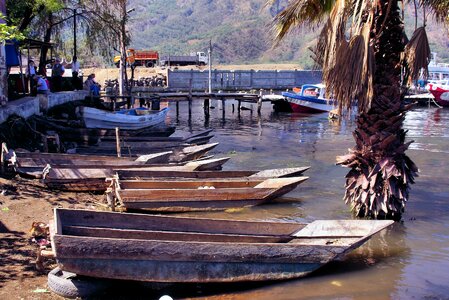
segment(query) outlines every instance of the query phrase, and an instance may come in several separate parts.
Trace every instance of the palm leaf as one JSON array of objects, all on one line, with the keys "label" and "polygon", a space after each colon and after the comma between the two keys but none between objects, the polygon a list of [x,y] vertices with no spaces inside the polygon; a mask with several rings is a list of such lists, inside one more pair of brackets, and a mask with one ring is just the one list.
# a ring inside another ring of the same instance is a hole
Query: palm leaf
[{"label": "palm leaf", "polygon": [[[295,0],[290,2],[288,6],[273,19],[273,26],[276,31],[276,42],[281,41],[290,30],[292,28],[301,26],[307,24],[312,26],[323,21],[324,17],[329,13],[334,4],[335,0]],[[268,1],[270,4],[272,1]]]},{"label": "palm leaf", "polygon": [[431,59],[431,53],[428,41],[426,32],[424,27],[420,27],[415,30],[412,37],[405,47],[404,55],[404,59],[410,70],[410,78],[413,80],[418,80],[421,74],[421,70],[423,70],[423,75],[426,79],[428,76],[428,69],[427,67]]}]

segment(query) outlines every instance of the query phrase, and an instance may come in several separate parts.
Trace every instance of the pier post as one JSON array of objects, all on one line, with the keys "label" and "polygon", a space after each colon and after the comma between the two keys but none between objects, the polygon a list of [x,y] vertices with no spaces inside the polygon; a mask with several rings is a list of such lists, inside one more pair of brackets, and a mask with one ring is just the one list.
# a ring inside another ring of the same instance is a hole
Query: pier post
[{"label": "pier post", "polygon": [[179,102],[180,101],[176,100],[176,120],[180,119],[179,118]]},{"label": "pier post", "polygon": [[211,99],[208,98],[204,99],[204,103],[203,106],[204,112],[206,116],[209,115],[210,104],[210,100]]},{"label": "pier post", "polygon": [[225,98],[222,98],[222,118],[225,119],[225,100],[226,102]]},{"label": "pier post", "polygon": [[240,114],[241,108],[241,100],[238,100],[238,105],[237,109],[239,114]]},{"label": "pier post", "polygon": [[119,128],[117,127],[115,128],[116,136],[116,147],[117,157],[121,157],[121,148],[120,141]]},{"label": "pier post", "polygon": [[260,89],[257,105],[257,110],[259,116],[261,114],[262,102],[263,91],[264,90]]},{"label": "pier post", "polygon": [[192,109],[192,96],[193,95],[189,94],[188,99],[188,109],[189,119],[191,119]]}]

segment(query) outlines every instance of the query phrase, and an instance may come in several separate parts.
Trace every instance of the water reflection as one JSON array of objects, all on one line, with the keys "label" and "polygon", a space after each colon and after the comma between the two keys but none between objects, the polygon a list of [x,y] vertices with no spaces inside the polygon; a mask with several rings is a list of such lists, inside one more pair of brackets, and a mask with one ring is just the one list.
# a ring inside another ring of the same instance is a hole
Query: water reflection
[{"label": "water reflection", "polygon": [[[403,224],[397,224],[390,230],[374,237],[368,244],[350,254],[342,261],[336,262],[322,269],[309,278],[279,283],[241,284],[224,288],[192,288],[190,293],[177,292],[180,297],[219,299],[382,299],[448,299],[449,288],[449,179],[446,166],[449,159],[449,109],[419,108],[407,113],[403,127],[408,131],[407,140],[415,140],[407,153],[418,166],[420,170],[419,176],[411,189]],[[217,108],[210,110],[210,115],[206,122],[202,105],[193,105],[191,123],[187,116],[187,105],[180,103],[180,117],[176,120],[174,107],[168,115],[177,126],[177,135],[209,128],[214,129],[212,142],[221,142],[212,154],[219,156],[230,155],[231,159],[223,168],[228,169],[262,169],[306,165],[312,166],[305,174],[311,178],[296,189],[273,203],[256,207],[228,212],[205,213],[200,215],[221,218],[268,220],[307,221],[318,219],[346,219],[352,217],[348,207],[342,201],[344,190],[344,177],[349,170],[335,165],[335,157],[346,153],[354,144],[352,133],[355,125],[353,120],[344,120],[340,123],[329,120],[326,114],[313,115],[275,114],[265,103],[260,118],[255,111],[232,112],[231,101],[226,101],[225,122],[219,103],[210,103]]]}]

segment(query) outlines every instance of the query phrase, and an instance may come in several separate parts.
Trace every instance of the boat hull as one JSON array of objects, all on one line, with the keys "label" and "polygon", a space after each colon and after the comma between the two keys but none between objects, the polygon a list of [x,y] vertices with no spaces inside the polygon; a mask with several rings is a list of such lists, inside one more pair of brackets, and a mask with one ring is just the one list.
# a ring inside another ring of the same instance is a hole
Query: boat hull
[{"label": "boat hull", "polygon": [[284,92],[282,94],[287,100],[293,112],[302,113],[317,113],[330,112],[334,107],[335,101],[305,96],[293,93]]},{"label": "boat hull", "polygon": [[434,96],[436,102],[440,105],[444,107],[449,107],[449,86],[440,86],[432,84],[429,84],[429,89],[430,93]]},{"label": "boat hull", "polygon": [[61,269],[69,270],[75,274],[93,277],[148,282],[163,282],[170,283],[174,282],[185,283],[237,282],[246,281],[260,281],[283,280],[300,278],[305,276],[321,267],[324,264],[316,263],[263,263],[257,262],[249,263],[241,262],[237,263],[229,262],[183,262],[175,261],[117,260],[75,259],[59,259],[58,263]]}]

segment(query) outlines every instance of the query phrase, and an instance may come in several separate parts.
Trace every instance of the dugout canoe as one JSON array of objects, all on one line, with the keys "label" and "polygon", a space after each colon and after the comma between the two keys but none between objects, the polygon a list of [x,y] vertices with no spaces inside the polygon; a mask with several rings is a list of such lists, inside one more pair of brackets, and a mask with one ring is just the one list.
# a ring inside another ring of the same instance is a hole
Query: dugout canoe
[{"label": "dugout canoe", "polygon": [[221,179],[197,180],[169,180],[165,179],[142,182],[138,183],[133,181],[122,181],[117,178],[112,179],[111,187],[106,192],[106,196],[108,200],[108,204],[114,209],[117,204],[123,208],[130,210],[137,210],[171,212],[201,211],[224,210],[228,209],[248,207],[262,204],[281,196],[293,190],[301,183],[309,178],[303,176],[301,177],[278,178],[262,179],[229,179],[225,178]]},{"label": "dugout canoe", "polygon": [[[147,147],[143,146],[137,148],[121,147],[121,152],[122,156],[135,157],[139,155],[169,151],[173,151],[173,155],[169,158],[171,162],[178,162],[197,159],[204,155],[208,152],[216,147],[220,143],[208,143],[210,144],[196,145],[180,144],[176,146],[170,147]],[[116,156],[116,148],[109,146],[104,147],[100,146],[94,146],[90,147],[76,147],[76,153],[86,155],[95,155],[112,156]]]},{"label": "dugout canoe", "polygon": [[135,179],[168,178],[176,178],[193,179],[197,178],[201,179],[224,178],[232,178],[247,177],[248,179],[267,178],[282,178],[299,176],[310,168],[308,165],[303,167],[280,168],[274,169],[269,169],[260,171],[248,170],[235,170],[213,171],[195,171],[173,170],[117,170],[117,175],[122,179]]},{"label": "dugout canoe", "polygon": [[105,168],[101,166],[86,168],[59,168],[48,165],[43,172],[43,181],[48,188],[69,191],[96,192],[104,192],[109,185],[106,182],[106,178],[110,178],[118,172],[125,170],[132,172],[142,171],[163,172],[214,170],[219,168],[231,158],[224,157],[222,158],[216,158],[185,162],[180,164],[170,165],[150,166],[146,165],[136,166],[128,166],[126,169],[122,166],[115,168]]},{"label": "dugout canoe", "polygon": [[51,222],[51,239],[57,263],[62,270],[89,277],[152,282],[182,283],[197,283],[284,280],[303,277],[334,260],[342,258],[345,254],[361,245],[378,232],[393,224],[391,220],[317,220],[308,224],[295,222],[230,220],[93,211],[56,208],[54,212],[54,218]]},{"label": "dugout canoe", "polygon": [[88,168],[94,168],[98,167],[103,168],[128,168],[134,166],[145,166],[165,164],[169,164],[169,160],[173,153],[171,151],[142,155],[135,158],[89,155],[68,154],[58,153],[38,153],[32,152],[10,151],[7,157],[9,165],[13,167],[14,171],[22,177],[41,179],[44,168],[48,165],[60,168],[75,168],[79,167]]}]

